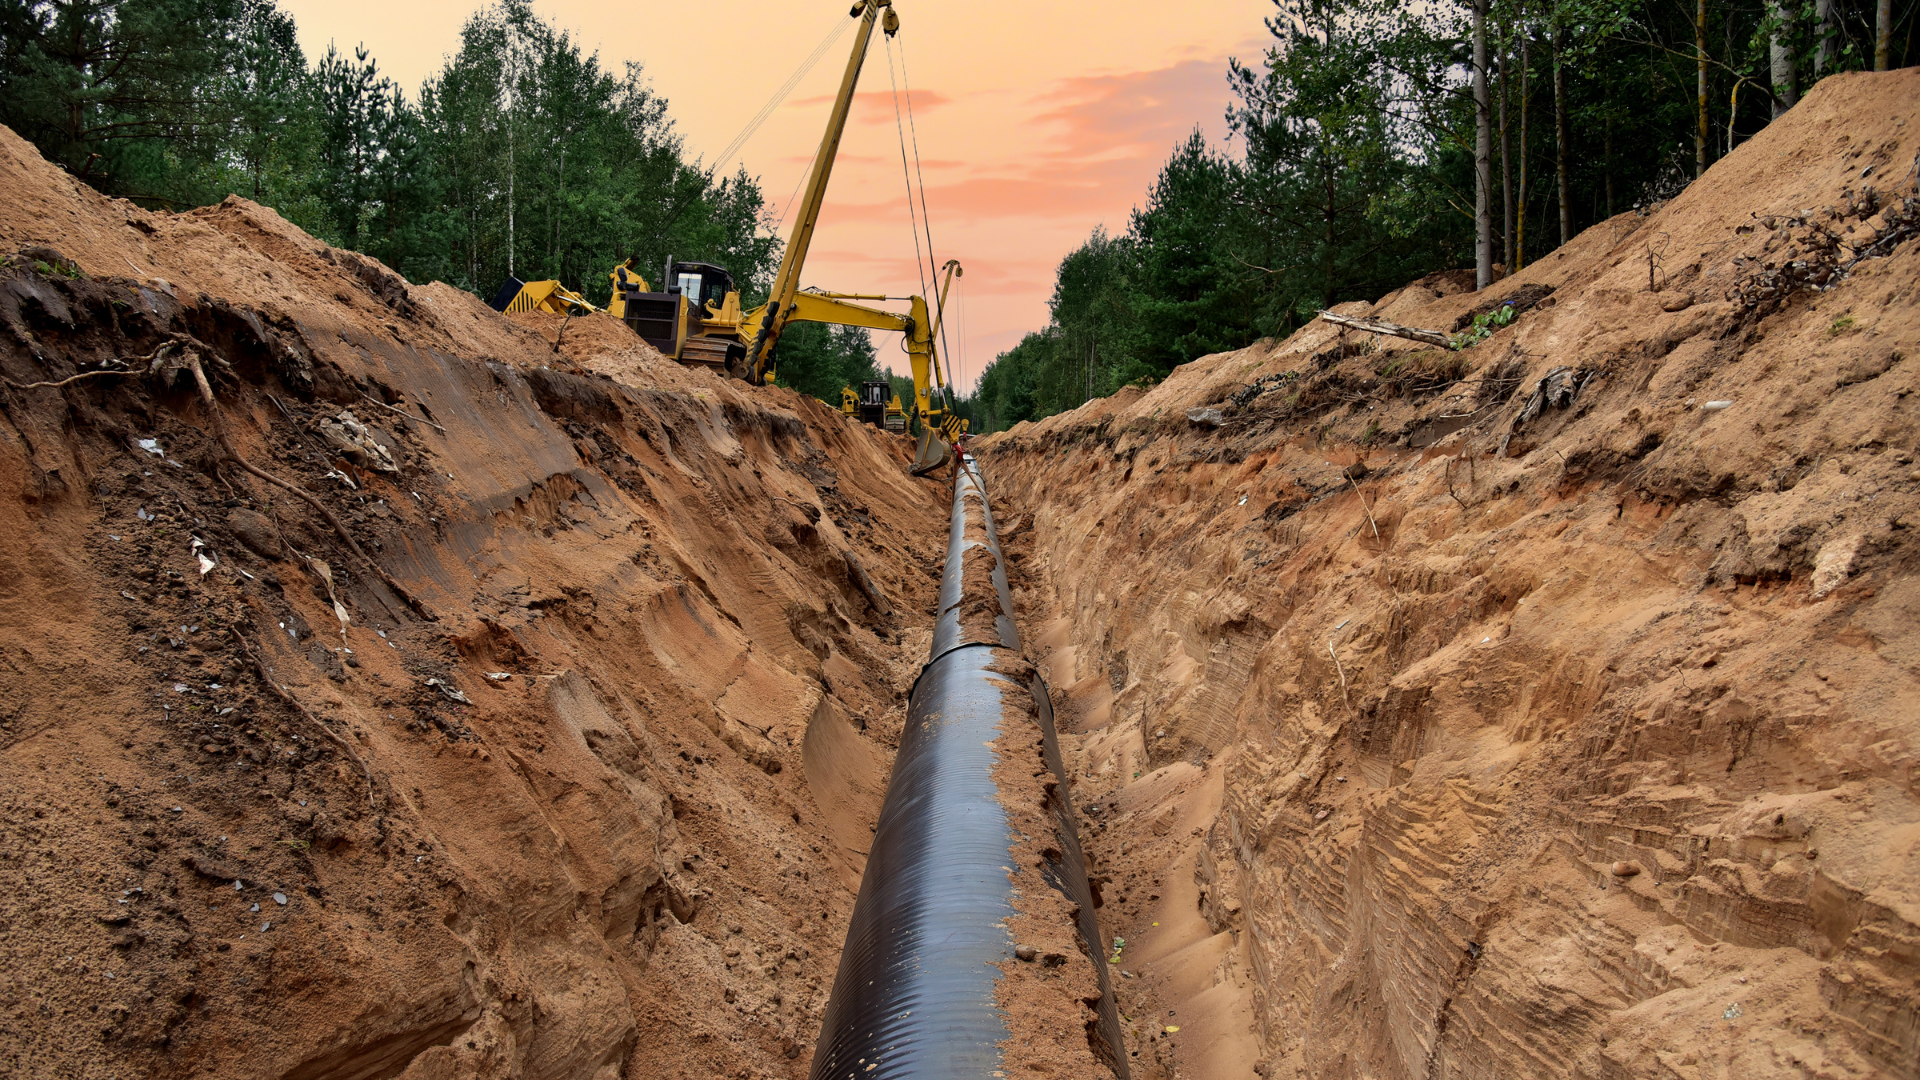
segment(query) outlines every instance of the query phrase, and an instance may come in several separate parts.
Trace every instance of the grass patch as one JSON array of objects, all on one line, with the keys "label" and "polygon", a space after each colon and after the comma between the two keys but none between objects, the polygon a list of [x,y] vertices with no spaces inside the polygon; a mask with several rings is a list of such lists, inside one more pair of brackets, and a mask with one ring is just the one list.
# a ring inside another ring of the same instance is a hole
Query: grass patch
[{"label": "grass patch", "polygon": [[1468,358],[1458,352],[1435,350],[1397,350],[1375,367],[1376,374],[1385,379],[1417,379],[1422,382],[1445,381],[1456,381],[1465,375],[1470,366]]},{"label": "grass patch", "polygon": [[1827,329],[1826,334],[1827,338],[1834,338],[1852,331],[1856,328],[1856,321],[1850,313],[1845,313],[1834,318]]}]

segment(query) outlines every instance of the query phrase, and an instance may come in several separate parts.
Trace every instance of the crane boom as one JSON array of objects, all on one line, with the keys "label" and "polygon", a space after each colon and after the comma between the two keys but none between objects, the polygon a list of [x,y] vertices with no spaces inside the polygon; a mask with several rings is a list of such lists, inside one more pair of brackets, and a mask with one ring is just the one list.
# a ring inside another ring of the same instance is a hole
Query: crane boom
[{"label": "crane boom", "polygon": [[813,237],[865,57],[876,25],[881,25],[888,37],[898,32],[899,20],[889,0],[858,0],[849,15],[862,18],[834,105],[815,160],[807,189],[748,356],[752,382],[763,383],[768,358],[789,317],[799,287],[800,275]]}]

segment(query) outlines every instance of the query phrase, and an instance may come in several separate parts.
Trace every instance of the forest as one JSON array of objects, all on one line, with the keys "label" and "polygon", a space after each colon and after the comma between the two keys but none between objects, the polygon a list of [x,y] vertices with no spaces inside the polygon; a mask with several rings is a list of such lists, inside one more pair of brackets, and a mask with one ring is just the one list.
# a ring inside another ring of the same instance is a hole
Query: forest
[{"label": "forest", "polygon": [[[1291,331],[1329,304],[1375,297],[1432,271],[1473,266],[1482,282],[1540,257],[1596,221],[1657,205],[1788,108],[1817,80],[1833,72],[1911,64],[1917,0],[1274,0],[1265,55],[1229,63],[1226,145],[1209,145],[1197,131],[1172,152],[1121,232],[1098,228],[1058,265],[1047,324],[998,357],[959,407],[976,432],[1003,429],[1166,374],[1182,362]],[[487,297],[508,277],[552,278],[599,295],[609,267],[629,257],[650,268],[672,257],[708,260],[733,269],[750,305],[767,286],[782,250],[755,177],[716,174],[686,152],[667,107],[634,63],[612,72],[522,0],[505,0],[470,17],[446,66],[409,95],[362,49],[305,57],[292,18],[269,0],[0,0],[0,120],[86,184],[149,207],[183,210],[236,193],[270,206],[323,241],[372,254],[413,281],[443,280]],[[833,403],[841,386],[879,375],[873,343],[864,333],[802,325],[781,346],[781,382]]]},{"label": "forest", "polygon": [[98,190],[153,208],[185,210],[237,193],[273,208],[320,239],[375,256],[413,281],[443,280],[488,298],[510,274],[528,280],[553,278],[604,296],[609,268],[630,256],[652,268],[675,256],[727,265],[749,284],[770,279],[780,248],[766,227],[762,192],[745,174],[716,177],[688,157],[662,99],[649,88],[636,64],[611,72],[521,0],[508,0],[474,14],[463,27],[459,51],[414,94],[392,83],[364,49],[307,58],[296,41],[294,20],[268,0],[0,0],[0,121],[34,143],[44,156]]},{"label": "forest", "polygon": [[1327,305],[1379,296],[1431,271],[1473,267],[1482,283],[1547,254],[1581,230],[1618,213],[1649,211],[1789,108],[1819,79],[1834,72],[1912,64],[1916,0],[1475,0],[1454,4],[1407,0],[1275,0],[1265,56],[1229,65],[1228,144],[1215,148],[1196,133],[1173,151],[1121,233],[1097,228],[1057,268],[1048,322],[988,365],[965,409],[977,433],[1067,410],[1132,383],[1149,384],[1183,362],[1293,331]]}]

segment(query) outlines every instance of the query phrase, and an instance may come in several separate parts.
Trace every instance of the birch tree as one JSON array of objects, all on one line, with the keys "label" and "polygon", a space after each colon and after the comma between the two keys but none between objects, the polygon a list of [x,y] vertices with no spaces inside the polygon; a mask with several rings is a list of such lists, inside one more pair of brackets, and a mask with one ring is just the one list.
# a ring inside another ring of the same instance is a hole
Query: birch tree
[{"label": "birch tree", "polygon": [[1477,288],[1483,289],[1492,283],[1491,152],[1491,123],[1487,77],[1487,18],[1488,0],[1473,0],[1471,33],[1472,41],[1472,86],[1475,120],[1475,259]]}]

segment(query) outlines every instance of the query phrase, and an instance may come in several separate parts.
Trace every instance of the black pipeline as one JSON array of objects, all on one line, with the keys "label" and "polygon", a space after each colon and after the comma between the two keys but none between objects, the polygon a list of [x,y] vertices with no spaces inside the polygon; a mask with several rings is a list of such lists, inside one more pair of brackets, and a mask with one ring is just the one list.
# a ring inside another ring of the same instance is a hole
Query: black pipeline
[{"label": "black pipeline", "polygon": [[[1005,1060],[1022,1017],[1009,1015],[999,985],[1020,964],[1010,927],[1023,894],[1049,888],[1064,897],[1077,925],[1055,928],[1077,944],[1081,962],[1092,961],[1099,1002],[1074,1000],[1067,1007],[1093,1013],[1084,1032],[1055,1033],[1084,1040],[1089,1058],[1123,1080],[1128,1074],[1117,1012],[1045,684],[1022,656],[1001,549],[976,462],[964,455],[955,487],[949,542],[932,647],[910,697],[909,712],[810,1071],[813,1080],[983,1080],[1007,1073]],[[994,770],[1001,760],[993,744],[1004,731],[1040,729],[1049,777],[1042,814],[1022,817],[1046,836],[1026,836],[1010,814]],[[1025,867],[1015,849],[1045,853]],[[1009,680],[1009,671],[1030,673],[1024,688]]]}]

